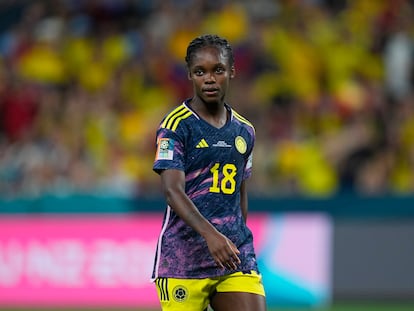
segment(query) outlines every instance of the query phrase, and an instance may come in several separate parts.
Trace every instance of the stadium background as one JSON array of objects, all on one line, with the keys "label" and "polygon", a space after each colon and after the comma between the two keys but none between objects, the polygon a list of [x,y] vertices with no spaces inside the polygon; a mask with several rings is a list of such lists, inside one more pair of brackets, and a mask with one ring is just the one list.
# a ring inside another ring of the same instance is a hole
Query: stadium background
[{"label": "stadium background", "polygon": [[154,153],[154,133],[161,116],[191,92],[183,64],[183,56],[189,40],[201,33],[217,33],[227,38],[234,47],[237,75],[228,98],[229,102],[256,125],[257,135],[253,177],[250,183],[252,211],[271,214],[320,213],[332,218],[332,304],[349,301],[376,302],[398,311],[396,304],[407,304],[414,299],[413,252],[410,241],[413,236],[414,202],[414,47],[413,1],[301,0],[213,1],[167,0],[43,1],[5,0],[0,2],[0,211],[4,218],[17,215],[27,218],[48,214],[101,214],[114,213],[129,216],[141,212],[160,212],[161,206],[158,178],[151,170]]}]

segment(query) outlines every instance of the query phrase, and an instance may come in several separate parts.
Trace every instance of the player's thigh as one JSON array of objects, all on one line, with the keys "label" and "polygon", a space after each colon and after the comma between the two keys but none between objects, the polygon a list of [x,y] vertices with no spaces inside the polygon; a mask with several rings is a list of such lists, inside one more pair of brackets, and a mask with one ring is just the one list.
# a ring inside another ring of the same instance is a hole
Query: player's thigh
[{"label": "player's thigh", "polygon": [[210,304],[214,311],[235,311],[233,310],[242,311],[266,311],[266,304],[265,297],[261,295],[251,293],[239,292],[222,292],[220,293],[216,293],[212,298]]},{"label": "player's thigh", "polygon": [[189,311],[201,311],[206,310],[208,305],[214,281],[207,279],[187,279],[165,278],[157,278],[155,281],[157,291],[160,303],[163,311],[180,311],[184,310]]}]

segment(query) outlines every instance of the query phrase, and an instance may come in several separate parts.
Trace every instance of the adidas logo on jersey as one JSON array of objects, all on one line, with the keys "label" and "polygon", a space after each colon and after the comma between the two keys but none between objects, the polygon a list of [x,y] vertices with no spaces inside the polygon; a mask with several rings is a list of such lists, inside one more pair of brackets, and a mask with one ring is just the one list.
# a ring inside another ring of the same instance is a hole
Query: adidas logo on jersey
[{"label": "adidas logo on jersey", "polygon": [[202,139],[197,145],[196,148],[204,148],[209,147],[208,143],[204,140],[206,139]]}]

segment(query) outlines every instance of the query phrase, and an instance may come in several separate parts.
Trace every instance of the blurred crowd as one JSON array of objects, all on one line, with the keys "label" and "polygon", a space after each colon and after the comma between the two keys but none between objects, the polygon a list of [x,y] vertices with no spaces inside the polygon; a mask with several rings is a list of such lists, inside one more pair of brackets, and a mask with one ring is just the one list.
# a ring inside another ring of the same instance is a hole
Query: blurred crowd
[{"label": "blurred crowd", "polygon": [[190,40],[200,34],[215,33],[227,38],[233,46],[236,62],[236,77],[232,82],[227,102],[255,124],[257,137],[254,158],[254,173],[249,185],[251,196],[301,196],[324,197],[344,192],[355,192],[365,195],[414,193],[414,3],[406,0],[258,0],[254,1],[160,0],[52,0],[48,1],[2,0],[0,4],[0,197],[6,198],[83,193],[116,196],[149,196],[161,193],[158,177],[152,170],[155,147],[155,131],[163,115],[192,93],[184,62],[185,50]]}]

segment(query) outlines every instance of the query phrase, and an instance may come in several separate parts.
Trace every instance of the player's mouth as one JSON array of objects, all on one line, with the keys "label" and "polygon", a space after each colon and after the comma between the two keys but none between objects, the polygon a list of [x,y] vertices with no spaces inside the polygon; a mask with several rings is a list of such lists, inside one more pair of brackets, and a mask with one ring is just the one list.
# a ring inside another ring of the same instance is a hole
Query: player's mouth
[{"label": "player's mouth", "polygon": [[219,89],[217,88],[205,88],[204,90],[203,88],[203,93],[208,96],[214,96],[218,95],[219,91]]}]

